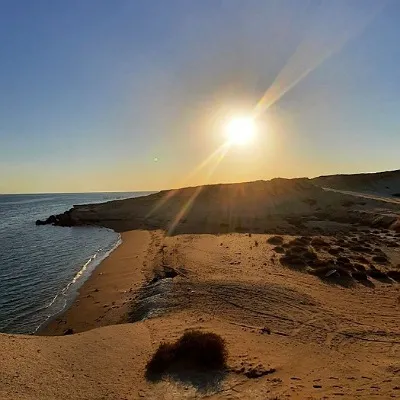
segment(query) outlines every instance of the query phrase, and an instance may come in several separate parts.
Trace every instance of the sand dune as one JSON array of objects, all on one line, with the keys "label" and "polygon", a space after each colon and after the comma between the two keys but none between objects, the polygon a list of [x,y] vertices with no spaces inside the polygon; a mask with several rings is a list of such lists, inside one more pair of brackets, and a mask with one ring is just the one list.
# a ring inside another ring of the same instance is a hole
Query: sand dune
[{"label": "sand dune", "polygon": [[388,196],[399,195],[400,197],[400,170],[393,171],[389,171],[376,173],[355,174],[343,175],[321,176],[312,180],[316,185],[337,189],[374,193]]},{"label": "sand dune", "polygon": [[[315,220],[357,223],[373,226],[375,219],[381,215],[392,216],[392,221],[384,228],[389,228],[397,221],[399,213],[397,204],[382,203],[379,199],[367,198],[357,200],[351,195],[326,191],[307,179],[272,179],[274,180],[234,184],[213,185],[165,191],[143,197],[100,204],[76,206],[64,214],[52,217],[46,222],[68,226],[92,224],[108,227],[120,232],[135,229],[164,229],[170,234],[192,233],[247,232],[281,232],[302,234],[304,222]],[[310,227],[306,227],[305,232],[309,232]]]}]

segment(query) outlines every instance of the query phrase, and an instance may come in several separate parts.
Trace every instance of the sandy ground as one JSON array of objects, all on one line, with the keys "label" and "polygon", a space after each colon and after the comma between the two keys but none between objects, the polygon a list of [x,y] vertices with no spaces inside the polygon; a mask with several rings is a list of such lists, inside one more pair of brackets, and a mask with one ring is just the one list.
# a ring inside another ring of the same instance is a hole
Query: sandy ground
[{"label": "sandy ground", "polygon": [[[70,225],[94,224],[112,228],[122,233],[122,243],[97,269],[81,289],[78,299],[68,311],[53,321],[37,336],[0,335],[1,356],[0,399],[164,399],[187,398],[240,399],[391,399],[400,397],[400,212],[398,202],[323,190],[306,179],[277,180],[190,188],[163,192],[140,198],[77,207],[43,222]],[[161,343],[179,338],[188,329],[216,332],[226,340],[229,355],[227,371],[195,373],[176,368],[160,380],[146,379],[146,364]]]},{"label": "sandy ground", "polygon": [[[0,335],[1,356],[0,399],[163,399],[186,398],[263,399],[400,398],[400,285],[392,280],[370,278],[365,282],[319,278],[301,265],[282,264],[281,258],[300,247],[293,236],[282,236],[282,245],[271,244],[271,235],[264,234],[182,235],[168,237],[161,231],[135,231],[123,233],[123,244],[103,262],[82,289],[78,300],[68,312],[46,328],[46,334],[61,334],[67,329],[82,333],[52,337]],[[188,327],[215,332],[224,337],[227,342],[231,372],[198,376],[184,371],[157,382],[148,382],[145,377],[145,365],[161,342],[177,339]],[[359,231],[320,237],[328,244],[322,248],[315,245],[319,261],[334,257],[365,257],[364,266],[369,269],[374,253],[361,254],[353,249],[356,241],[375,246],[379,243],[389,261],[378,268],[383,271],[394,269],[400,261],[400,248],[387,246],[399,240],[392,232]],[[254,368],[266,374],[256,379],[247,378],[245,374]],[[94,327],[128,321],[129,323],[90,329]],[[328,252],[337,248],[341,247],[340,253],[333,256]]]},{"label": "sandy ground", "polygon": [[145,279],[144,270],[147,259],[151,258],[151,253],[154,249],[150,233],[146,231],[133,231],[121,233],[122,244],[107,258],[98,266],[90,278],[80,290],[78,298],[67,312],[54,320],[40,331],[40,335],[62,335],[70,328],[75,333],[99,327],[123,322],[129,310],[130,304],[138,290],[143,284]]}]

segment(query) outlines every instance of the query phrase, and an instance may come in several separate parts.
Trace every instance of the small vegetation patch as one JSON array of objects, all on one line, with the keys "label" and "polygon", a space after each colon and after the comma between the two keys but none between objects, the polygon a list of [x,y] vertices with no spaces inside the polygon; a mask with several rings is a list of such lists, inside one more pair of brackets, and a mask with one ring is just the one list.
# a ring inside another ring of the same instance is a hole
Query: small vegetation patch
[{"label": "small vegetation patch", "polygon": [[298,237],[289,242],[289,245],[292,246],[304,246],[309,245],[311,241],[308,237],[302,236],[303,237]]},{"label": "small vegetation patch", "polygon": [[301,255],[307,251],[307,248],[301,245],[294,245],[288,249],[288,253]]},{"label": "small vegetation patch", "polygon": [[355,256],[354,259],[360,263],[368,264],[369,263],[367,259],[363,256]]},{"label": "small vegetation patch", "polygon": [[368,271],[367,270],[367,274],[372,278],[377,279],[383,279],[387,278],[387,275],[383,272],[375,268]]},{"label": "small vegetation patch", "polygon": [[350,246],[350,250],[361,253],[371,253],[371,249],[365,245],[366,246],[358,245],[352,245],[354,246]]},{"label": "small vegetation patch", "polygon": [[282,245],[284,241],[284,239],[280,236],[271,236],[271,237],[267,239],[267,241],[269,244],[276,245]]},{"label": "small vegetation patch", "polygon": [[355,284],[351,273],[344,268],[335,266],[326,266],[309,271],[309,273],[318,277],[323,281],[327,283],[334,284],[346,287],[351,287]]},{"label": "small vegetation patch", "polygon": [[[364,265],[357,263],[353,263],[353,266],[357,271],[364,272],[366,271],[366,267]],[[353,275],[354,277],[354,274]]]},{"label": "small vegetation patch", "polygon": [[372,256],[372,261],[373,261],[380,264],[388,264],[389,262],[388,258],[384,255],[377,255],[373,257]]},{"label": "small vegetation patch", "polygon": [[311,241],[311,245],[317,248],[320,247],[329,247],[329,244],[323,239],[319,237],[314,237]]},{"label": "small vegetation patch", "polygon": [[193,330],[187,332],[174,343],[162,343],[146,366],[147,375],[158,374],[164,374],[171,368],[179,368],[185,370],[197,370],[202,371],[207,370],[222,370],[226,368],[227,356],[227,351],[224,339],[215,333],[204,332]]},{"label": "small vegetation patch", "polygon": [[352,273],[352,277],[358,281],[364,281],[368,280],[368,276],[367,276],[366,272],[357,270],[359,271],[357,271]]},{"label": "small vegetation patch", "polygon": [[326,266],[328,267],[322,267],[317,269],[313,271],[313,274],[321,278],[332,279],[341,277],[344,278],[351,278],[351,276],[349,272],[345,269],[340,267]]},{"label": "small vegetation patch", "polygon": [[336,261],[338,265],[341,265],[350,263],[350,259],[346,257],[342,256],[341,256],[339,257],[338,257]]},{"label": "small vegetation patch", "polygon": [[312,266],[315,268],[319,268],[329,266],[334,264],[334,260],[330,259],[317,259],[313,261]]},{"label": "small vegetation patch", "polygon": [[247,378],[252,379],[256,379],[266,375],[272,374],[272,373],[276,372],[276,368],[264,369],[260,367],[259,367],[257,368],[252,368],[247,371],[244,372],[244,374]]},{"label": "small vegetation patch", "polygon": [[292,268],[299,269],[303,268],[307,265],[306,264],[305,260],[299,256],[292,254],[287,254],[282,257],[281,256],[280,262],[284,265]]},{"label": "small vegetation patch", "polygon": [[389,277],[394,280],[398,282],[400,282],[400,271],[395,270],[391,270],[387,272],[388,277]]},{"label": "small vegetation patch", "polygon": [[328,253],[332,255],[336,255],[340,254],[341,250],[342,251],[344,250],[340,247],[333,247],[328,249]]}]

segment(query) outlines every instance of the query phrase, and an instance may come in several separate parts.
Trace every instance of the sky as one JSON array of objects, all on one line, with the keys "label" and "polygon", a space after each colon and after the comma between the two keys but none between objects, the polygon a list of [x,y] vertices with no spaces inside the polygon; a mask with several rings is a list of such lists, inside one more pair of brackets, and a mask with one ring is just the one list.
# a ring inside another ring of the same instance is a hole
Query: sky
[{"label": "sky", "polygon": [[[237,182],[280,177],[310,177],[328,174],[382,171],[400,168],[400,24],[400,2],[375,0],[332,1],[314,0],[68,0],[0,0],[0,193],[32,193],[153,190],[210,183]],[[257,136],[247,146],[233,146],[221,157],[208,157],[227,141],[223,133],[226,121],[239,115],[253,115],[256,109]]]}]

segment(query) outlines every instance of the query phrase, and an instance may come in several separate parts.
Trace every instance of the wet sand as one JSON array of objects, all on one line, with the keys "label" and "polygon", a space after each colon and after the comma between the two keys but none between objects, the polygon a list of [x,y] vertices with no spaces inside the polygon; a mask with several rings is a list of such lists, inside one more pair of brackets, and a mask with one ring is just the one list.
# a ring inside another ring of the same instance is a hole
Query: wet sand
[{"label": "wet sand", "polygon": [[145,277],[144,273],[145,265],[151,254],[150,242],[151,238],[148,231],[129,231],[121,234],[122,244],[108,256],[96,269],[80,290],[77,298],[69,309],[63,314],[54,319],[39,332],[40,335],[62,335],[66,333],[74,333],[86,331],[98,327],[125,322],[129,307],[137,291],[143,284]]}]

